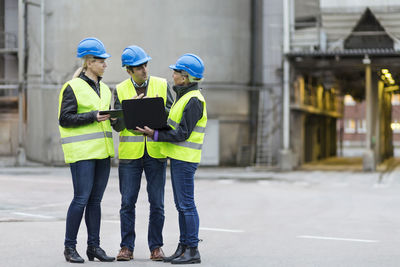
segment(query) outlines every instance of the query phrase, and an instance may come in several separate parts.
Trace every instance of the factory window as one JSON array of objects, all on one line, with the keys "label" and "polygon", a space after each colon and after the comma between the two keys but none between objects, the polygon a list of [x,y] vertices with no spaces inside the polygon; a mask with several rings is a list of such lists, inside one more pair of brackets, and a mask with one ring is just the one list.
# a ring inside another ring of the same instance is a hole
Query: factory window
[{"label": "factory window", "polygon": [[393,106],[397,106],[400,105],[400,94],[392,94],[391,101],[391,102]]},{"label": "factory window", "polygon": [[360,120],[357,120],[357,132],[360,133],[366,133],[366,120],[364,119]]},{"label": "factory window", "polygon": [[396,120],[395,120],[391,123],[391,127],[393,131],[393,133],[400,133],[400,123]]},{"label": "factory window", "polygon": [[345,95],[344,100],[344,104],[347,106],[355,106],[356,103],[351,95]]},{"label": "factory window", "polygon": [[345,122],[344,132],[347,133],[355,133],[356,129],[356,121],[353,119],[346,119]]}]

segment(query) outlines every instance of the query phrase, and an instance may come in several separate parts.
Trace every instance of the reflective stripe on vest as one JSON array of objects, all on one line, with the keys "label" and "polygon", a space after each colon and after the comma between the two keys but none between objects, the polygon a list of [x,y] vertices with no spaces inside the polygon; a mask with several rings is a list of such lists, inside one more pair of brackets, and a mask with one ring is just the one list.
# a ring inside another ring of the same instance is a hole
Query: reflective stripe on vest
[{"label": "reflective stripe on vest", "polygon": [[176,131],[182,118],[183,112],[187,104],[191,98],[195,97],[199,99],[203,104],[203,114],[192,131],[188,139],[182,142],[172,142],[166,143],[166,145],[162,147],[162,153],[166,155],[171,158],[180,160],[188,162],[199,163],[201,159],[201,151],[204,138],[206,123],[207,125],[207,119],[206,104],[204,98],[201,94],[199,90],[195,90],[188,92],[179,99],[179,100],[175,102],[171,109],[169,114],[168,123],[173,130],[171,131]]},{"label": "reflective stripe on vest", "polygon": [[119,142],[142,142],[144,141],[144,137],[143,135],[139,135],[137,136],[120,136],[119,140],[121,141]]},{"label": "reflective stripe on vest", "polygon": [[181,142],[177,142],[173,143],[173,144],[180,146],[189,148],[199,150],[201,150],[202,146],[202,144],[194,143],[192,142],[185,141]]},{"label": "reflective stripe on vest", "polygon": [[[205,133],[205,127],[199,126],[195,126],[193,130],[195,132],[201,133]],[[180,125],[174,121],[173,120],[169,118],[167,122],[167,123],[175,128],[176,128]]]},{"label": "reflective stripe on vest", "polygon": [[[112,129],[109,120],[99,122],[95,121],[84,125],[73,127],[65,127],[59,126],[62,146],[66,163],[72,163],[83,160],[98,159],[103,159],[114,156],[114,149],[112,135]],[[64,84],[59,96],[59,117],[60,114],[64,91],[68,85],[70,86],[76,99],[77,107],[77,114],[92,112],[98,110],[108,110],[111,102],[111,92],[107,85],[100,81],[100,96],[96,93],[90,85],[81,78],[75,78]]]},{"label": "reflective stripe on vest", "polygon": [[[145,137],[142,135],[136,134],[126,129],[125,129],[120,132],[119,153],[119,159],[136,159],[140,158],[144,155],[145,147],[147,152],[151,157],[156,158],[165,158],[166,156],[161,153],[160,148],[165,142],[154,142],[149,138]],[[146,94],[147,97],[162,97],[164,100],[164,104],[165,106],[167,95],[167,81],[164,79],[152,76],[150,76]],[[125,80],[116,86],[119,101],[122,103],[122,101],[127,99],[131,99],[137,95],[136,90],[130,78]]]},{"label": "reflective stripe on vest", "polygon": [[104,138],[104,137],[108,138],[112,138],[112,132],[98,132],[96,133],[86,134],[82,135],[66,137],[65,138],[61,138],[61,142],[62,144],[66,144],[71,143],[84,141],[93,139]]}]

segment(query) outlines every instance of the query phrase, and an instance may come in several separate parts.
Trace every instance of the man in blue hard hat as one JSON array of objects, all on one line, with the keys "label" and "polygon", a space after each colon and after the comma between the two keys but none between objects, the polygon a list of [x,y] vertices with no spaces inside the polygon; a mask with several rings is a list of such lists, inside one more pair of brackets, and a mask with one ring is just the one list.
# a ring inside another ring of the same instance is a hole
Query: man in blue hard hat
[{"label": "man in blue hard hat", "polygon": [[[146,178],[148,198],[150,205],[150,210],[148,230],[148,245],[151,253],[150,259],[156,261],[163,261],[164,255],[162,250],[163,242],[162,232],[164,223],[164,193],[166,174],[166,156],[160,152],[162,143],[153,142],[151,139],[141,133],[128,130],[125,126],[123,119],[118,119],[112,123],[115,130],[120,132],[119,155],[119,180],[121,199],[120,219],[121,223],[121,236],[120,251],[117,257],[117,261],[128,261],[133,259],[133,253],[135,245],[135,207],[139,192],[141,183],[141,177],[144,170]],[[115,103],[114,108],[119,109],[123,100],[135,98],[150,97],[163,97],[165,107],[168,114],[172,105],[173,99],[166,79],[148,75],[148,61],[152,59],[141,47],[133,45],[124,49],[121,57],[122,63],[130,77],[117,85],[115,93]]]}]

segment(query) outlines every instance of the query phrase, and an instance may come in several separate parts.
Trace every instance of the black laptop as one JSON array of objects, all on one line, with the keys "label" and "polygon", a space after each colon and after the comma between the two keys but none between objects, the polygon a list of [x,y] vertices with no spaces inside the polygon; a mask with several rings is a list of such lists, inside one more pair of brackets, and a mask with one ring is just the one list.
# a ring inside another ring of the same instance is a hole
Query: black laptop
[{"label": "black laptop", "polygon": [[127,129],[132,130],[136,130],[136,126],[137,127],[143,128],[145,125],[152,129],[161,130],[166,130],[171,129],[167,122],[167,115],[165,110],[164,101],[162,97],[157,97],[153,98],[131,99],[122,101],[123,117]]}]

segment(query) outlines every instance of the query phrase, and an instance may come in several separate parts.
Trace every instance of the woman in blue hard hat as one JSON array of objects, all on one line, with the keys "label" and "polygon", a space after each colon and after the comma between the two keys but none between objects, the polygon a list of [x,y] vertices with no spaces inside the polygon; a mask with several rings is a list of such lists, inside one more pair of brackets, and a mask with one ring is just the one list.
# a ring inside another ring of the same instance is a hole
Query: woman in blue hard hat
[{"label": "woman in blue hard hat", "polygon": [[99,110],[109,110],[112,95],[108,86],[101,81],[106,66],[105,59],[111,56],[106,53],[103,43],[96,38],[85,38],[79,44],[77,50],[77,57],[83,58],[83,66],[77,70],[72,80],[65,83],[59,95],[59,127],[65,162],[70,164],[74,192],[74,196],[68,210],[66,221],[65,247],[64,254],[66,260],[72,263],[83,263],[84,259],[76,252],[77,236],[80,224],[84,213],[88,236],[86,253],[90,262],[96,258],[102,261],[113,261],[114,257],[109,257],[100,246],[100,240],[99,236],[100,228],[101,209],[100,204],[108,181],[110,170],[110,157],[114,157],[114,150],[112,136],[112,130],[109,119],[109,115],[100,115]]},{"label": "woman in blue hard hat", "polygon": [[[150,252],[150,259],[154,261],[162,261],[165,256],[162,250],[163,242],[163,238],[162,233],[165,219],[164,212],[164,192],[166,176],[166,170],[167,158],[160,151],[163,144],[159,142],[154,142],[141,133],[136,132],[126,129],[123,119],[118,119],[112,123],[114,130],[120,132],[119,153],[119,165],[118,169],[121,198],[120,220],[121,232],[120,250],[117,256],[117,261],[128,261],[133,259],[136,235],[135,230],[135,210],[141,184],[142,174],[144,171],[147,184],[147,190],[148,200],[150,204],[150,211],[148,227],[148,245]],[[171,93],[166,79],[154,76],[149,76],[147,64],[152,58],[139,46],[133,45],[125,48],[121,54],[122,67],[125,67],[129,77],[117,85],[114,97],[115,101],[114,108],[121,108],[121,102],[128,99],[146,97],[161,97],[168,113],[173,101]],[[135,116],[142,116],[145,114],[135,114]]]},{"label": "woman in blue hard hat", "polygon": [[173,70],[174,90],[177,96],[168,116],[168,123],[172,129],[165,131],[156,131],[145,126],[144,129],[138,127],[138,130],[150,137],[155,141],[168,142],[162,146],[161,151],[163,154],[170,158],[171,176],[175,204],[179,214],[179,225],[180,233],[178,246],[175,252],[172,256],[163,258],[165,262],[170,262],[173,264],[201,263],[198,247],[199,218],[194,200],[194,175],[200,161],[205,129],[207,122],[206,102],[200,91],[198,84],[203,79],[204,65],[202,60],[197,56],[193,54],[185,54],[177,60],[176,64],[169,66]]}]

